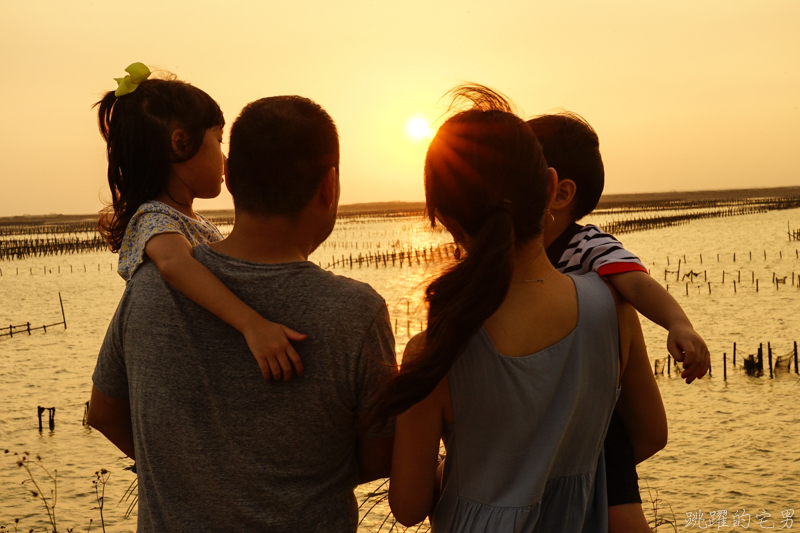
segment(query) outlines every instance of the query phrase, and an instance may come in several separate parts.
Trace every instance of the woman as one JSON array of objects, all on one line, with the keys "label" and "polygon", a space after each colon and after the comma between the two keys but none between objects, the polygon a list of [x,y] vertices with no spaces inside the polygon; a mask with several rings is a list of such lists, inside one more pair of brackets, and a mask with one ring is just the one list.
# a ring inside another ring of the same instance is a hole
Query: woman
[{"label": "woman", "polygon": [[[547,210],[556,192],[557,175],[545,163],[539,142],[502,96],[482,86],[463,86],[454,90],[454,101],[471,101],[472,107],[447,119],[429,146],[425,167],[426,202],[431,224],[443,223],[464,251],[464,258],[427,287],[428,330],[409,342],[401,372],[390,389],[384,413],[398,413],[389,501],[396,518],[405,525],[417,524],[430,514],[434,532],[608,531],[602,443],[614,405],[632,436],[638,461],[650,456],[666,444],[666,420],[661,399],[650,368],[636,312],[596,275],[569,277],[556,272],[542,249],[542,227],[551,218]],[[439,439],[443,438],[448,456],[437,477]]]}]

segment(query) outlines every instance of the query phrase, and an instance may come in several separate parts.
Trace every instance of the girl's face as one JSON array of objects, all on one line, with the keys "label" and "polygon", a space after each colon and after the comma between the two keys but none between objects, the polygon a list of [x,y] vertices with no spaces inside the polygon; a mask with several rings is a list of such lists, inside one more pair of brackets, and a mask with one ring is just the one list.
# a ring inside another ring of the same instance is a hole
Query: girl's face
[{"label": "girl's face", "polygon": [[174,171],[178,178],[195,198],[216,198],[220,193],[223,180],[225,157],[221,149],[223,130],[218,126],[206,130],[202,145],[196,154],[190,160],[174,165]]}]

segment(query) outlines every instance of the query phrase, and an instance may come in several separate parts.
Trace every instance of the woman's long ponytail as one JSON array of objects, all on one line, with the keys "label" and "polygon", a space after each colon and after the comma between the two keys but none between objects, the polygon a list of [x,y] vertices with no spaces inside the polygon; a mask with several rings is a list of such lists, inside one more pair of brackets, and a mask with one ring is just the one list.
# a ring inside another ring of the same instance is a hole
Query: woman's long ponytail
[{"label": "woman's long ponytail", "polygon": [[428,306],[428,328],[418,352],[403,364],[401,371],[389,386],[383,403],[377,411],[380,417],[401,413],[430,394],[447,373],[485,321],[497,311],[508,293],[514,268],[515,245],[539,235],[547,197],[546,166],[538,141],[524,122],[514,114],[503,96],[485,87],[470,85],[454,90],[455,99],[468,99],[474,106],[450,118],[442,126],[429,147],[425,168],[427,210],[433,226],[440,215],[456,223],[471,239],[466,257],[427,286],[425,299]]}]

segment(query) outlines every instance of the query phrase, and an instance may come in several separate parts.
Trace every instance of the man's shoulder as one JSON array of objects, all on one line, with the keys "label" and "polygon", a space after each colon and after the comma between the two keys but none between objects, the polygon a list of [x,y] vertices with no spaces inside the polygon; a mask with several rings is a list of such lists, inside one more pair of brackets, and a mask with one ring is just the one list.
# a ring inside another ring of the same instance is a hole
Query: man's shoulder
[{"label": "man's shoulder", "polygon": [[357,302],[362,306],[378,309],[380,307],[386,305],[384,299],[372,286],[367,283],[363,282],[316,267],[318,270],[317,274],[320,278],[320,289],[329,292],[329,296],[339,299],[343,304],[348,301],[353,302]]},{"label": "man's shoulder", "polygon": [[384,299],[368,284],[326,270],[309,261],[278,264],[258,264],[240,260],[220,253],[204,243],[194,248],[195,257],[224,281],[229,280],[233,282],[242,281],[264,280],[266,290],[274,294],[288,289],[295,293],[300,290],[311,300],[332,302],[344,309],[351,305],[361,308],[377,308],[385,304]]}]

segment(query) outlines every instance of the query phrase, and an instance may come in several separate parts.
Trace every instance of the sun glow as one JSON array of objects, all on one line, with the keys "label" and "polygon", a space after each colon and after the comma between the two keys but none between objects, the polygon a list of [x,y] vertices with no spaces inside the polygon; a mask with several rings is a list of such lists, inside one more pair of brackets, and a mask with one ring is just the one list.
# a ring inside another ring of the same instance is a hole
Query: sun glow
[{"label": "sun glow", "polygon": [[419,141],[429,136],[431,129],[430,124],[427,119],[421,116],[415,116],[408,121],[406,128],[409,136],[416,141]]}]

